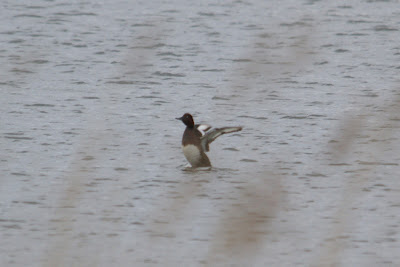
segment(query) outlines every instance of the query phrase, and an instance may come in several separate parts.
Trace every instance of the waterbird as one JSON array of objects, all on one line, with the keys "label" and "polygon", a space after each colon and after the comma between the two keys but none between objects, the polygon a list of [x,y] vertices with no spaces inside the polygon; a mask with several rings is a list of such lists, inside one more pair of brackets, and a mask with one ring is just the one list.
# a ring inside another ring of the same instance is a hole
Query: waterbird
[{"label": "waterbird", "polygon": [[205,153],[209,151],[209,146],[215,139],[224,134],[229,133],[237,132],[242,130],[242,127],[231,127],[213,128],[211,131],[211,126],[204,124],[194,124],[194,121],[192,115],[186,112],[182,117],[176,119],[182,121],[186,126],[182,139],[182,148],[184,155],[193,168],[204,167],[212,167],[209,159]]}]

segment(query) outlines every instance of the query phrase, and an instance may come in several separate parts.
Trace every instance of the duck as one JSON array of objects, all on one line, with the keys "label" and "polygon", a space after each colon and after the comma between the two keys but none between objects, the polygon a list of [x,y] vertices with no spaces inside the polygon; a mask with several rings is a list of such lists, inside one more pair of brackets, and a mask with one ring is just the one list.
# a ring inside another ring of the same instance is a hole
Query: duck
[{"label": "duck", "polygon": [[181,117],[176,119],[181,121],[185,124],[186,128],[183,134],[182,141],[182,147],[183,153],[185,157],[190,164],[192,168],[207,167],[211,167],[211,162],[205,152],[209,152],[209,145],[220,136],[224,134],[236,132],[241,131],[243,127],[239,126],[235,127],[229,127],[215,128],[211,129],[212,127],[206,124],[195,124],[193,117],[190,113],[186,113]]}]

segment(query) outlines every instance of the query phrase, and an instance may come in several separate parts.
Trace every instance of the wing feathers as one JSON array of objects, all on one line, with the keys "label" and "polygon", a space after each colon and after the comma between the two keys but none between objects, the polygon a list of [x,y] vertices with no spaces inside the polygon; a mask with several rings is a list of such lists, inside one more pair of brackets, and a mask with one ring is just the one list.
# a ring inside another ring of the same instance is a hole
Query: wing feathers
[{"label": "wing feathers", "polygon": [[199,130],[201,133],[203,137],[205,134],[211,127],[210,125],[202,124],[198,124],[200,125],[195,125],[198,131]]},{"label": "wing feathers", "polygon": [[242,130],[242,127],[224,127],[222,128],[217,128],[213,129],[205,134],[205,135],[201,137],[201,143],[204,150],[204,151],[208,152],[209,150],[209,144],[212,143],[215,139],[224,134],[229,133],[237,132]]}]

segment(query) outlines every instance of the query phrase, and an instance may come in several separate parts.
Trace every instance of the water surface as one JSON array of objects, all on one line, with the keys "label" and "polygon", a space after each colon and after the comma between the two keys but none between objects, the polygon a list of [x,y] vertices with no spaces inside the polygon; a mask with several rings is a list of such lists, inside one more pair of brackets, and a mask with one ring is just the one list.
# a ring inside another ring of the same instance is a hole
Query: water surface
[{"label": "water surface", "polygon": [[[165,1],[34,1],[7,2],[3,4],[0,18],[0,152],[0,266],[178,266],[322,266],[327,263],[342,266],[396,266],[400,264],[399,131],[399,61],[400,57],[399,12],[397,1],[348,1],[344,3],[317,1],[236,1],[232,3]],[[211,171],[187,171],[180,143],[184,126],[173,118],[192,112],[196,121],[218,126],[244,126],[243,131],[220,138],[212,144],[209,156],[214,167]]]}]

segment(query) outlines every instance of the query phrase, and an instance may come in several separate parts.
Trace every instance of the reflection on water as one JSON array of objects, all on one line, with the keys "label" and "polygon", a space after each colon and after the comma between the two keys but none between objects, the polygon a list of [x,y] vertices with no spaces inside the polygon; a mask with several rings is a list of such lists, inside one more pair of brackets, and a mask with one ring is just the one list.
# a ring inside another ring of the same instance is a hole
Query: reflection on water
[{"label": "reflection on water", "polygon": [[[328,265],[351,266],[396,266],[400,264],[399,245],[399,124],[398,57],[400,53],[396,1],[351,2],[344,4],[313,1],[282,1],[278,6],[269,1],[221,3],[205,2],[144,2],[139,5],[123,1],[83,2],[79,3],[38,1],[33,4],[20,2],[4,4],[0,27],[0,56],[4,63],[0,67],[0,175],[0,266],[105,266],[116,265],[159,266],[245,265],[260,266]],[[214,167],[210,170],[188,170],[180,146],[182,127],[174,118],[186,111],[214,126],[244,125],[244,131],[213,143],[209,156]]]}]

